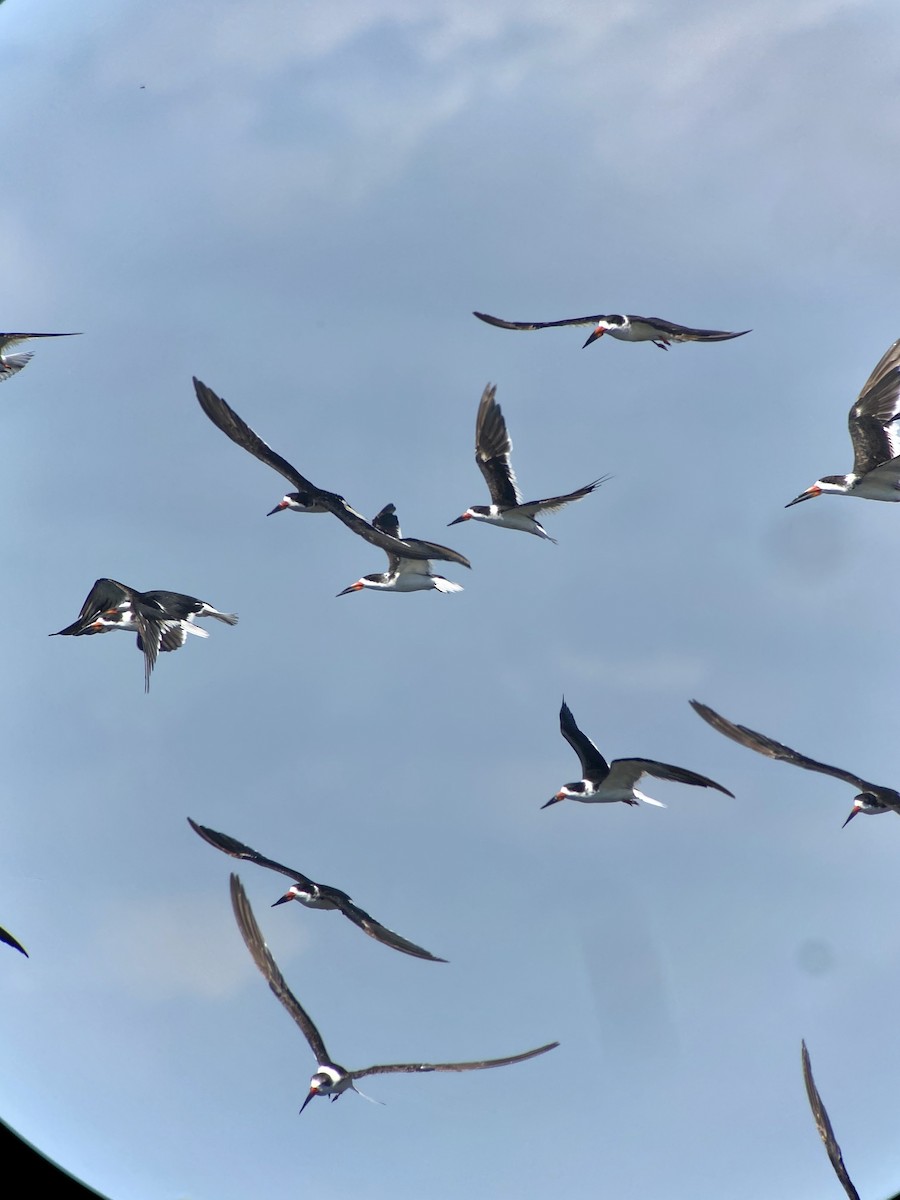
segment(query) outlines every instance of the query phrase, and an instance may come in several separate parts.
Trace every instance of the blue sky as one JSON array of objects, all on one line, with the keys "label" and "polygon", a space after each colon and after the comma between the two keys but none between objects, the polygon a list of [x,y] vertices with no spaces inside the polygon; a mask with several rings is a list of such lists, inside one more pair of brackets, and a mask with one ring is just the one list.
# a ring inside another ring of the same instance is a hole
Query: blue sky
[{"label": "blue sky", "polygon": [[[850,469],[846,413],[873,366],[899,333],[897,203],[900,126],[896,9],[873,2],[548,4],[435,0],[325,4],[196,0],[184,5],[5,3],[0,20],[5,329],[83,330],[83,337],[36,344],[33,362],[2,389],[4,746],[6,770],[0,918],[32,955],[4,954],[0,983],[6,1037],[0,1115],[51,1156],[115,1200],[224,1200],[327,1188],[330,1197],[574,1196],[818,1197],[836,1188],[802,1091],[801,1036],[861,1195],[896,1191],[896,1040],[886,1035],[877,1000],[900,987],[894,816],[842,825],[853,796],[843,784],[755,756],[715,734],[689,710],[691,696],[802,751],[888,784],[900,778],[893,730],[898,514],[891,506],[831,499],[783,510],[817,476]],[[238,936],[227,895],[230,863],[190,832],[188,814],[347,892],[385,924],[451,961],[440,967],[387,951],[335,915],[269,907],[284,881],[247,865],[240,873],[275,957],[343,1064],[501,1056],[559,1038],[554,1054],[501,1072],[368,1080],[380,1108],[351,1096],[298,1113],[314,1063],[302,1038],[265,986]],[[405,533],[449,543],[472,559],[462,595],[334,595],[384,558],[328,517],[266,516],[285,485],[211,426],[193,399],[196,373],[299,469],[370,515],[394,501]],[[188,591],[242,618],[159,662],[148,697],[130,638],[48,639],[75,616],[94,578],[108,575],[138,587]],[[612,474],[598,493],[546,522],[559,544],[449,520],[487,496],[473,459],[474,414],[485,382],[497,383],[524,492],[546,496]],[[557,728],[561,694],[606,756],[649,756],[713,776],[737,798],[663,783],[649,789],[668,809],[540,805],[578,769]],[[471,309],[527,321],[618,310],[753,334],[722,345],[656,348],[602,340],[582,352],[585,330],[507,333],[474,321]]]}]

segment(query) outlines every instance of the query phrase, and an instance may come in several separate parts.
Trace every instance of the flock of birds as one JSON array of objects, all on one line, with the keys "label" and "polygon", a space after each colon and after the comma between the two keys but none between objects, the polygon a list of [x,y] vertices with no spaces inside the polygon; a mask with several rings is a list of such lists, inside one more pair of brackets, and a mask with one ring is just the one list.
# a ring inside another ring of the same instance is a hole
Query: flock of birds
[{"label": "flock of birds", "polygon": [[[368,522],[341,494],[318,487],[269,446],[217,393],[194,377],[195,395],[204,413],[224,435],[284,477],[292,487],[270,512],[329,513],[354,533],[386,553],[387,571],[364,575],[338,593],[338,597],[365,589],[392,592],[432,590],[448,594],[462,590],[461,585],[433,572],[433,561],[471,567],[465,555],[438,543],[402,536],[394,504],[387,504]],[[900,339],[890,346],[864,385],[848,416],[854,468],[845,475],[823,476],[785,507],[822,495],[841,495],[900,502]],[[195,621],[209,617],[233,626],[239,618],[195,597],[167,590],[143,591],[108,578],[95,581],[76,620],[52,636],[83,636],[120,630],[133,633],[144,660],[145,691],[160,653],[183,647],[189,635],[209,636]],[[399,1072],[470,1071],[510,1065],[545,1054],[559,1045],[555,1041],[511,1056],[467,1062],[387,1064],[349,1071],[333,1061],[314,1022],[288,987],[265,942],[238,876],[231,874],[231,898],[235,919],[249,952],[269,986],[301,1030],[317,1063],[301,1111],[315,1096],[337,1097],[368,1075]],[[469,506],[451,525],[472,520],[552,540],[538,518],[589,496],[609,477],[605,475],[573,491],[538,500],[523,500],[511,462],[512,441],[493,385],[485,387],[476,415],[475,458],[490,494],[490,503]],[[564,699],[559,714],[560,732],[579,758],[581,779],[564,784],[542,807],[564,801],[664,805],[636,788],[645,776],[714,790],[732,797],[727,787],[691,770],[645,758],[605,759],[594,743],[582,732]],[[309,908],[339,911],[372,938],[399,952],[434,963],[446,961],[376,921],[344,892],[266,857],[229,836],[187,819],[197,835],[225,854],[279,872],[294,881],[275,905],[295,900]],[[858,789],[845,825],[857,814],[900,813],[900,793],[845,770],[816,761],[763,734],[734,723],[697,700],[690,702],[696,713],[719,733],[761,754],[840,779]],[[573,325],[593,326],[585,347],[605,335],[627,342],[651,342],[664,351],[674,342],[724,342],[750,333],[691,328],[653,317],[601,314],[546,322],[513,322],[477,312],[473,315],[490,325],[511,330],[535,330]],[[813,1079],[806,1044],[802,1045],[802,1067],[810,1105],[834,1170],[851,1200],[859,1200]],[[33,355],[7,351],[30,338],[77,336],[73,334],[0,333],[0,382],[21,370]],[[26,954],[18,939],[0,928],[0,940]]]}]

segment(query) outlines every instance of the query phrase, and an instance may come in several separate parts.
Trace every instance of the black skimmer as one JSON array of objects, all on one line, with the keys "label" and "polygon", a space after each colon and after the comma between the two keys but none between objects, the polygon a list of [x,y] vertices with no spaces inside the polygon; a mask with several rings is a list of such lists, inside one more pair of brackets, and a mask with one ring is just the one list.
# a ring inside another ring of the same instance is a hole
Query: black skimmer
[{"label": "black skimmer", "polygon": [[[387,554],[389,567],[386,572],[365,575],[336,595],[340,596],[365,589],[381,591],[408,592],[423,590],[433,590],[447,594],[463,591],[462,586],[432,572],[429,560],[398,553],[388,549]],[[374,528],[391,536],[398,545],[427,548],[432,544],[411,538],[402,539],[395,506],[388,503],[373,519],[372,524]]]},{"label": "black skimmer", "polygon": [[[232,626],[238,623],[238,614],[221,612],[208,603],[192,596],[165,590],[151,590],[140,594],[144,603],[159,606],[166,616],[162,626],[162,634],[159,648],[160,652],[174,651],[184,645],[189,634],[208,639],[208,632],[194,624],[195,620],[210,617]],[[143,649],[141,636],[139,632],[137,642],[139,649]]]},{"label": "black skimmer", "polygon": [[848,1197],[852,1200],[861,1200],[851,1180],[844,1164],[840,1147],[836,1139],[826,1110],[814,1081],[808,1051],[804,1040],[802,1044],[802,1062],[804,1081],[810,1105],[819,1134],[824,1144],[831,1164]]},{"label": "black skimmer", "polygon": [[355,533],[387,552],[404,558],[425,560],[432,559],[451,561],[467,567],[471,565],[467,559],[456,551],[434,543],[417,540],[403,541],[377,528],[351,507],[341,495],[318,488],[264,442],[224,400],[194,376],[193,381],[197,397],[202,409],[213,423],[233,441],[286,478],[297,490],[287,494],[268,515],[287,510],[308,513],[331,513]]},{"label": "black skimmer", "polygon": [[36,333],[9,332],[0,334],[0,382],[9,378],[24,367],[34,355],[29,353],[6,354],[6,350],[13,346],[30,339],[69,336],[80,336],[80,333]]},{"label": "black skimmer", "polygon": [[621,758],[608,763],[591,740],[580,731],[568,706],[563,699],[560,711],[560,732],[578,756],[583,774],[581,781],[566,784],[548,801],[540,807],[545,808],[564,799],[570,799],[588,803],[607,803],[620,801],[630,805],[637,805],[639,801],[660,807],[666,807],[663,803],[639,792],[635,786],[645,774],[661,779],[714,789],[733,798],[733,793],[707,777],[683,768],[643,758]]},{"label": "black skimmer", "polygon": [[566,326],[591,325],[595,327],[582,348],[586,347],[606,334],[618,340],[633,342],[651,342],[660,349],[667,350],[671,342],[719,342],[743,336],[752,330],[733,332],[686,327],[661,318],[619,314],[598,314],[568,319],[544,322],[511,322],[479,312],[473,312],[475,316],[485,322],[500,328],[516,330],[534,330]]},{"label": "black skimmer", "polygon": [[28,957],[27,952],[17,939],[6,930],[0,927],[0,942],[20,951],[26,957]]},{"label": "black skimmer", "polygon": [[900,339],[892,344],[871,373],[849,413],[848,424],[854,455],[853,470],[848,474],[822,477],[785,507],[822,495],[847,495],[874,500],[900,502],[900,433],[896,424],[900,411]]},{"label": "black skimmer", "polygon": [[892,788],[872,783],[851,772],[827,765],[807,757],[780,743],[743,725],[738,725],[728,720],[703,703],[691,699],[690,704],[699,715],[716,730],[740,744],[771,758],[787,762],[802,768],[835,777],[860,789],[859,794],[855,796],[850,814],[844,822],[844,826],[858,813],[872,815],[893,811],[900,813],[900,793]]},{"label": "black skimmer", "polygon": [[557,1041],[508,1057],[473,1062],[451,1063],[409,1063],[371,1066],[363,1069],[348,1070],[333,1061],[315,1024],[290,990],[262,936],[245,892],[237,875],[231,874],[231,898],[236,921],[249,951],[272,991],[295,1021],[306,1039],[316,1060],[316,1070],[310,1081],[310,1090],[299,1112],[316,1096],[330,1096],[332,1101],[348,1089],[358,1091],[354,1082],[369,1075],[392,1073],[422,1073],[436,1071],[470,1071],[509,1065],[541,1055],[558,1046]]},{"label": "black skimmer", "polygon": [[605,476],[571,493],[535,501],[523,502],[510,459],[512,444],[501,408],[495,401],[496,387],[489,384],[483,392],[476,419],[476,462],[488,486],[492,504],[471,506],[449,525],[472,519],[507,528],[521,530],[555,542],[546,532],[535,516],[542,511],[553,512],[588,495],[609,478]]},{"label": "black skimmer", "polygon": [[230,836],[200,825],[188,817],[188,822],[197,834],[213,846],[229,855],[274,870],[296,881],[273,906],[296,900],[308,908],[338,910],[372,938],[394,949],[415,957],[437,962],[447,962],[382,925],[355,904],[347,893],[327,885],[317,883],[297,870],[283,865],[263,856]]},{"label": "black skimmer", "polygon": [[142,592],[107,577],[96,581],[85,600],[76,621],[51,636],[83,636],[119,630],[136,633],[137,647],[145,656],[145,691],[149,691],[150,676],[160,651],[172,651],[184,644],[188,632],[203,637],[209,636],[206,632],[193,624],[193,617],[213,616],[229,624],[235,624],[238,618],[235,614],[221,613],[205,602],[190,596],[163,590]]}]

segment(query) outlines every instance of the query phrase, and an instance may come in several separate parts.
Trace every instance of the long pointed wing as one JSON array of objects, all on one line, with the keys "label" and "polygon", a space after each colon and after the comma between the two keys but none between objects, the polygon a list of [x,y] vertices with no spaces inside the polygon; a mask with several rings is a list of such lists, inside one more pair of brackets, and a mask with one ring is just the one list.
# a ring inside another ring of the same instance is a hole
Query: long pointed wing
[{"label": "long pointed wing", "polygon": [[238,875],[232,874],[230,880],[232,906],[240,932],[255,963],[267,981],[270,989],[286,1009],[303,1033],[318,1064],[331,1061],[320,1034],[314,1023],[289,988],[263,938]]},{"label": "long pointed wing", "polygon": [[656,761],[637,758],[624,758],[613,760],[606,782],[611,787],[633,787],[644,774],[665,780],[714,789],[734,799],[732,792],[705,776],[687,769]]},{"label": "long pointed wing", "polygon": [[472,313],[479,319],[496,327],[515,330],[534,330],[575,325],[587,325],[594,324],[603,319],[604,314],[589,315],[581,317],[544,322],[516,322],[508,321],[476,311]]},{"label": "long pointed wing", "polygon": [[836,1174],[850,1200],[861,1200],[851,1180],[844,1164],[840,1147],[836,1140],[828,1115],[814,1081],[808,1051],[804,1040],[802,1044],[802,1061],[804,1081],[810,1105],[819,1134],[825,1146],[829,1159]]},{"label": "long pointed wing", "polygon": [[734,724],[701,702],[690,700],[691,706],[705,721],[722,734],[741,744],[771,758],[785,761],[802,768],[835,777],[855,786],[861,791],[873,793],[880,796],[885,789],[879,787],[850,772],[824,764],[800,754],[789,747],[744,726]]},{"label": "long pointed wing", "polygon": [[15,332],[0,332],[0,354],[15,345],[30,339],[69,336],[80,336],[80,333],[57,333]]},{"label": "long pointed wing", "polygon": [[437,962],[446,962],[446,959],[440,958],[382,925],[347,898],[343,901],[338,901],[339,910],[369,936],[391,948],[415,957]]},{"label": "long pointed wing", "polygon": [[854,452],[854,474],[865,474],[879,465],[897,456],[900,451],[900,432],[894,422],[900,410],[900,339],[888,348],[864,385],[849,414],[848,425]]},{"label": "long pointed wing", "polygon": [[29,957],[27,952],[17,939],[6,930],[0,927],[0,942],[20,951],[25,957]]},{"label": "long pointed wing", "polygon": [[277,471],[300,491],[305,493],[320,506],[330,512],[355,533],[390,554],[422,559],[439,558],[469,566],[468,560],[448,548],[427,543],[428,552],[378,530],[338,494],[318,488],[264,442],[229,405],[206,385],[195,377],[193,381],[198,400],[203,410],[213,423],[234,442]]},{"label": "long pointed wing", "polygon": [[486,482],[493,503],[502,506],[513,506],[519,504],[521,496],[510,460],[512,444],[501,408],[495,401],[496,386],[487,384],[482,395],[476,418],[476,462]]},{"label": "long pointed wing", "polygon": [[643,323],[661,332],[667,338],[675,342],[694,341],[707,341],[711,342],[729,340],[746,335],[750,330],[736,332],[694,328],[681,325],[662,318],[654,317],[650,318],[629,314],[628,319],[633,326],[639,323]]},{"label": "long pointed wing", "polygon": [[434,1064],[425,1063],[378,1065],[350,1072],[351,1079],[358,1079],[369,1075],[387,1073],[421,1073],[437,1071],[464,1071],[485,1069],[509,1065],[541,1055],[557,1047],[560,1043],[556,1041],[520,1054],[503,1058],[470,1062]]},{"label": "long pointed wing", "polygon": [[254,863],[273,870],[295,880],[303,886],[315,889],[318,885],[299,871],[281,864],[262,855],[228,835],[203,826],[188,817],[188,823],[200,837],[219,850],[233,857]]},{"label": "long pointed wing", "polygon": [[584,778],[593,780],[598,783],[609,774],[609,765],[592,741],[580,731],[568,706],[563,698],[560,713],[560,730],[562,735],[576,753],[580,762]]},{"label": "long pointed wing", "polygon": [[264,442],[229,405],[210,388],[194,376],[193,383],[200,406],[212,422],[235,443],[277,471],[300,491],[316,494],[321,491],[287,461]]},{"label": "long pointed wing", "polygon": [[534,501],[525,502],[519,505],[520,511],[526,515],[534,515],[539,512],[553,512],[558,510],[570,503],[581,499],[590,494],[612,476],[606,475],[579,489],[568,494]]},{"label": "long pointed wing", "polygon": [[141,648],[144,656],[145,692],[149,692],[150,682],[150,677],[157,660],[163,634],[163,622],[157,619],[150,618],[136,608],[134,612]]}]

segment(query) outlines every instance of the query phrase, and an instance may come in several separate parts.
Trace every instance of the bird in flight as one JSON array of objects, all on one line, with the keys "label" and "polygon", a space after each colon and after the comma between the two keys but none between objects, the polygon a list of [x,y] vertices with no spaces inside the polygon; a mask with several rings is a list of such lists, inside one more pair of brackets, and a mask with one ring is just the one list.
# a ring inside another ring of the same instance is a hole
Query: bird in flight
[{"label": "bird in flight", "polygon": [[32,352],[26,353],[6,354],[7,349],[30,339],[55,337],[80,336],[80,333],[37,333],[8,332],[0,334],[0,382],[4,381],[22,369],[33,356]]},{"label": "bird in flight", "polygon": [[588,803],[607,803],[620,801],[630,805],[637,805],[639,801],[659,807],[666,807],[663,803],[648,796],[637,790],[636,784],[646,775],[661,779],[714,789],[733,798],[733,793],[707,777],[683,768],[643,758],[620,758],[608,763],[591,740],[579,729],[564,699],[560,711],[560,732],[578,756],[583,776],[580,781],[565,784],[556,794],[541,807],[545,808],[562,800],[570,799]]},{"label": "bird in flight", "polygon": [[172,651],[184,644],[188,633],[207,638],[207,632],[193,624],[193,618],[211,616],[232,625],[239,620],[235,614],[218,612],[212,605],[191,596],[164,590],[143,592],[108,578],[96,580],[84,602],[78,617],[73,623],[49,636],[86,636],[118,630],[136,633],[137,647],[144,654],[145,670],[145,691],[149,691],[150,676],[160,651]]},{"label": "bird in flight", "polygon": [[848,426],[854,453],[853,470],[846,475],[823,476],[784,507],[790,507],[803,501],[823,495],[845,495],[874,500],[900,502],[900,432],[897,427],[897,420],[900,415],[900,339],[889,347],[868,378],[849,413]]},{"label": "bird in flight", "polygon": [[368,935],[387,946],[417,958],[438,962],[447,962],[382,925],[355,904],[347,893],[328,885],[317,883],[297,870],[265,857],[232,837],[201,825],[188,817],[189,824],[200,837],[219,850],[233,857],[254,863],[285,875],[295,881],[273,906],[296,900],[308,908],[339,911]]},{"label": "bird in flight", "polygon": [[347,1090],[357,1091],[356,1081],[369,1075],[394,1073],[459,1072],[511,1065],[545,1053],[557,1047],[559,1043],[555,1042],[509,1057],[469,1062],[445,1063],[408,1063],[370,1066],[362,1069],[348,1070],[333,1061],[314,1022],[290,990],[262,936],[245,892],[238,877],[231,874],[231,897],[234,914],[241,934],[254,961],[273,992],[300,1028],[316,1060],[316,1070],[311,1078],[309,1092],[300,1109],[301,1113],[315,1096],[328,1096],[333,1100]]},{"label": "bird in flight", "polygon": [[555,542],[536,518],[539,512],[553,512],[588,495],[609,478],[605,476],[571,493],[539,500],[523,502],[510,458],[512,444],[500,405],[496,401],[496,387],[489,384],[483,391],[477,414],[475,460],[489,488],[492,504],[471,506],[449,525],[472,519],[507,528],[521,530]]},{"label": "bird in flight", "polygon": [[709,724],[719,732],[735,741],[768,757],[790,763],[801,768],[835,777],[860,789],[854,800],[851,812],[844,822],[844,826],[859,813],[874,815],[893,810],[900,813],[900,793],[892,788],[872,783],[853,773],[839,768],[830,766],[807,757],[765,735],[729,721],[707,705],[695,700],[690,700],[691,707]]},{"label": "bird in flight", "polygon": [[193,381],[197,398],[203,410],[212,422],[233,441],[286,478],[297,490],[286,494],[268,515],[287,510],[310,513],[331,513],[352,531],[387,552],[405,558],[447,560],[467,567],[471,565],[465,557],[453,550],[435,543],[418,540],[403,541],[377,528],[349,505],[341,495],[318,488],[264,442],[223,399],[195,377]]},{"label": "bird in flight", "polygon": [[482,321],[500,328],[526,331],[567,326],[588,325],[595,327],[582,348],[586,347],[606,334],[618,340],[633,342],[651,342],[660,349],[667,350],[672,342],[719,342],[743,336],[752,330],[733,332],[693,328],[677,324],[661,318],[619,314],[601,314],[544,322],[516,322],[508,321],[480,312],[473,312],[475,316]]},{"label": "bird in flight", "polygon": [[[441,593],[453,593],[463,590],[462,586],[439,575],[434,574],[429,560],[411,557],[405,552],[401,554],[391,550],[387,552],[388,562],[388,571],[381,573],[366,574],[336,595],[341,596],[368,588],[379,591],[407,592],[423,590],[435,590]],[[374,528],[391,536],[400,545],[416,547],[427,547],[432,544],[411,538],[402,539],[395,506],[388,503],[373,519],[372,524]]]},{"label": "bird in flight", "polygon": [[826,1110],[814,1081],[808,1051],[804,1040],[802,1043],[802,1062],[804,1081],[810,1105],[819,1134],[824,1144],[831,1164],[848,1197],[852,1200],[861,1200],[850,1178],[843,1161],[841,1149],[836,1139]]}]

